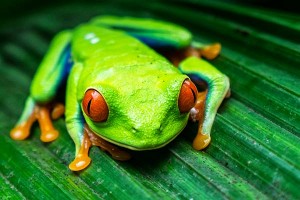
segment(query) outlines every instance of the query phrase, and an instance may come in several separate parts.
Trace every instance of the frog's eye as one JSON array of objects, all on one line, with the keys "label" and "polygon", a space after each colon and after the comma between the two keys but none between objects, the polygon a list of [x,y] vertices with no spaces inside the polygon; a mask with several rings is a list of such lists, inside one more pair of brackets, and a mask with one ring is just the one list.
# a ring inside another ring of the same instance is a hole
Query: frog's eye
[{"label": "frog's eye", "polygon": [[186,79],[183,83],[181,88],[178,100],[178,106],[181,113],[185,113],[189,112],[191,108],[195,105],[197,98],[197,94],[198,92],[196,87],[192,81],[188,79]]},{"label": "frog's eye", "polygon": [[109,112],[107,104],[105,100],[101,94],[96,90],[92,89],[88,89],[85,94],[82,102],[82,106],[85,113],[92,121],[97,122],[102,122],[107,120]]}]

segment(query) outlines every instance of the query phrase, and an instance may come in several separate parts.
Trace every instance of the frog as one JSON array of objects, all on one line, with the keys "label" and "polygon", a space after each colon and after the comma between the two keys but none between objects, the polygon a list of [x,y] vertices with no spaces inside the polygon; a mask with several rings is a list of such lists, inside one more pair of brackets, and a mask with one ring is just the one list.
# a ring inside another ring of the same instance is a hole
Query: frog
[{"label": "frog", "polygon": [[[211,140],[211,129],[219,107],[225,98],[230,96],[230,83],[229,78],[208,62],[219,55],[221,48],[219,43],[205,45],[194,40],[191,32],[182,26],[169,22],[155,19],[120,16],[103,15],[95,17],[89,21],[71,29],[62,31],[55,36],[51,42],[48,51],[40,64],[30,86],[30,94],[26,101],[24,109],[19,120],[9,134],[13,140],[24,140],[29,137],[32,125],[37,121],[41,129],[40,141],[47,143],[58,139],[59,134],[52,121],[65,115],[66,128],[75,145],[75,157],[68,167],[73,171],[80,171],[88,167],[92,160],[89,156],[89,149],[93,146],[97,146],[106,151],[116,160],[128,160],[132,157],[129,151],[143,151],[161,148],[165,146],[173,140],[183,131],[189,120],[199,121],[197,133],[193,141],[193,149],[202,150],[208,146]],[[61,89],[58,89],[65,83],[65,105],[54,101]]]}]

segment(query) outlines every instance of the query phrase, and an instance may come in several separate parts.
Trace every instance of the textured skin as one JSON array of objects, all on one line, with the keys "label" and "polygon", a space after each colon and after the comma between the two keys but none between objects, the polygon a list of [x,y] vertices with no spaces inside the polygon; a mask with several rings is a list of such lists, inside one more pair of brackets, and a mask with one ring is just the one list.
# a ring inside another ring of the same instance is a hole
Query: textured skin
[{"label": "textured skin", "polygon": [[[165,22],[148,19],[143,19],[124,17],[101,16],[94,19],[89,23],[81,25],[74,29],[61,32],[53,39],[48,52],[42,62],[32,82],[30,95],[22,115],[15,129],[11,131],[11,136],[16,139],[23,139],[19,134],[29,136],[29,130],[24,131],[24,127],[29,127],[28,120],[34,111],[36,105],[40,106],[47,105],[57,94],[59,87],[67,76],[66,110],[65,112],[67,129],[75,143],[77,156],[82,145],[84,134],[84,123],[88,124],[89,128],[99,136],[113,143],[130,149],[139,150],[155,149],[166,145],[180,133],[188,121],[189,113],[180,113],[178,106],[178,97],[183,81],[189,77],[183,74],[193,74],[207,83],[208,87],[207,107],[205,109],[205,117],[194,143],[194,148],[199,150],[204,148],[209,144],[211,127],[218,108],[229,89],[229,82],[227,77],[206,62],[197,58],[192,59],[188,58],[180,64],[180,70],[176,68],[163,57],[155,52],[152,48],[162,47],[180,49],[193,45],[198,48],[200,44],[193,42],[190,32],[179,26]],[[93,122],[84,114],[81,103],[85,93],[88,89],[95,89],[102,94],[109,108],[109,116],[105,122]],[[200,113],[194,109],[193,115]],[[51,132],[55,130],[51,126]]]},{"label": "textured skin", "polygon": [[[77,88],[77,100],[80,104],[86,90],[92,88],[100,92],[104,97],[109,107],[109,117],[106,122],[94,123],[85,115],[85,120],[93,131],[100,133],[102,137],[114,143],[128,148],[139,149],[147,149],[156,148],[162,146],[173,139],[182,129],[186,124],[188,114],[180,114],[177,104],[178,95],[183,81],[188,77],[182,74],[165,59],[156,53],[151,49],[136,39],[127,35],[126,33],[93,26],[88,25],[79,27],[75,30],[72,42],[72,49],[75,59],[83,63],[83,68],[79,78],[79,82],[71,87]],[[98,42],[92,44],[93,40]]]}]

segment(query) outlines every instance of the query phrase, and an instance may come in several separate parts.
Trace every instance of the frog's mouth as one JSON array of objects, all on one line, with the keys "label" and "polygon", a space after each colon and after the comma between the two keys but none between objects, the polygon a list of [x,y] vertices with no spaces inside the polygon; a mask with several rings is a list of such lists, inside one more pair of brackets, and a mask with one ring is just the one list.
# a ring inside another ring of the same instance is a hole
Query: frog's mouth
[{"label": "frog's mouth", "polygon": [[123,147],[128,149],[137,151],[152,150],[161,148],[167,145],[168,144],[178,136],[182,131],[182,130],[180,131],[175,135],[167,141],[164,143],[154,146],[147,146],[143,147],[137,146],[132,146],[112,140],[101,135],[98,135],[98,136],[107,141],[118,146]]},{"label": "frog's mouth", "polygon": [[183,130],[186,124],[180,129],[180,130],[171,134],[172,136],[162,142],[156,143],[158,142],[153,143],[153,139],[152,141],[151,138],[148,140],[143,140],[142,142],[140,141],[136,143],[129,143],[116,141],[107,137],[103,136],[103,135],[93,131],[96,135],[105,140],[115,145],[126,148],[131,150],[138,151],[152,150],[161,148],[165,146],[175,139]]}]

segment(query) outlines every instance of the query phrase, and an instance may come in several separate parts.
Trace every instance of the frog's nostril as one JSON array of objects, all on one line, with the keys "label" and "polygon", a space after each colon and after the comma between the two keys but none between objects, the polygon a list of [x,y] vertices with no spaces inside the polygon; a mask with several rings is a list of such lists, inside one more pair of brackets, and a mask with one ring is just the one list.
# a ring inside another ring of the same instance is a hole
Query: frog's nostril
[{"label": "frog's nostril", "polygon": [[131,128],[131,132],[134,133],[140,132],[141,134],[143,133],[148,134],[152,133],[150,134],[158,134],[162,133],[162,132],[164,128],[162,124],[160,123],[153,123],[151,124],[145,124],[142,126],[137,126],[139,125],[133,126]]},{"label": "frog's nostril", "polygon": [[134,127],[132,127],[132,132],[135,133],[139,130],[138,129]]},{"label": "frog's nostril", "polygon": [[154,128],[155,129],[153,129],[156,134],[161,134],[163,130],[163,127],[161,123],[157,124]]},{"label": "frog's nostril", "polygon": [[163,127],[161,123],[158,130],[161,132],[163,129]]}]

